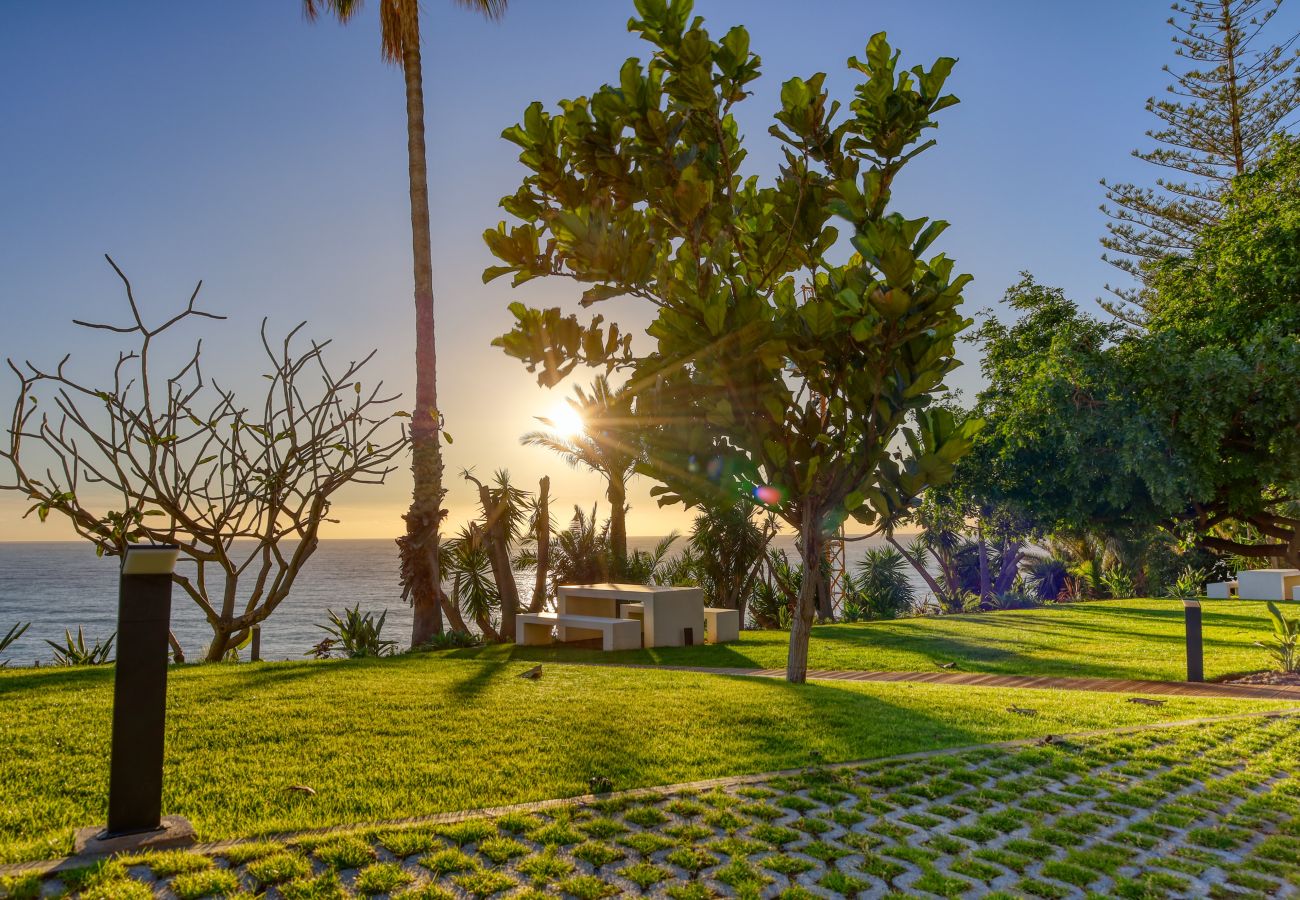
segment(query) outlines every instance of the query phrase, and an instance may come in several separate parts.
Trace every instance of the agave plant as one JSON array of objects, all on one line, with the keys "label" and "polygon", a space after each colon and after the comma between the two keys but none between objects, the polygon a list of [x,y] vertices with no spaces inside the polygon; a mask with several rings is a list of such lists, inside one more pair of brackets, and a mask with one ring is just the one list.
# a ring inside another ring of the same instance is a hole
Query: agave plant
[{"label": "agave plant", "polygon": [[305,655],[328,656],[339,649],[347,658],[375,657],[392,655],[397,645],[396,641],[382,639],[381,634],[386,618],[386,609],[376,620],[372,612],[360,613],[359,603],[350,609],[346,608],[342,617],[327,609],[330,625],[316,625],[330,636],[311,650]]},{"label": "agave plant", "polygon": [[[0,637],[0,653],[2,653],[17,641],[29,628],[31,623],[17,623],[2,637]],[[0,669],[8,665],[9,660],[0,660]]]},{"label": "agave plant", "polygon": [[78,625],[78,630],[75,640],[66,628],[63,645],[47,639],[46,643],[54,649],[54,666],[89,666],[105,664],[109,659],[116,633],[111,634],[104,642],[96,640],[89,646],[85,640],[82,627]]},{"label": "agave plant", "polygon": [[1275,604],[1271,601],[1266,604],[1273,627],[1273,635],[1264,642],[1256,642],[1257,646],[1265,648],[1277,663],[1278,670],[1284,673],[1300,673],[1300,619],[1287,619]]}]

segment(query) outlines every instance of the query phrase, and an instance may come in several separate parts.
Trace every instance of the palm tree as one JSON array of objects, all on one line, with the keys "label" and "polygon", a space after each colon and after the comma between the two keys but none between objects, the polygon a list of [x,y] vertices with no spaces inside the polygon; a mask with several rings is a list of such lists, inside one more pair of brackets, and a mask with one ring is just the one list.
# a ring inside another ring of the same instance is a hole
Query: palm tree
[{"label": "palm tree", "polygon": [[[584,466],[600,474],[606,483],[606,496],[610,505],[609,542],[612,575],[623,577],[627,555],[626,511],[626,483],[635,473],[635,467],[641,451],[631,436],[633,419],[633,395],[626,385],[617,389],[611,388],[606,376],[597,376],[588,393],[580,387],[575,389],[575,397],[566,401],[580,415],[585,426],[581,432],[568,436],[553,430],[540,430],[527,433],[520,440],[524,445],[541,446],[554,451],[573,467]],[[552,421],[539,416],[539,421],[553,429]]]},{"label": "palm tree", "polygon": [[[403,594],[413,605],[412,647],[423,643],[442,630],[441,581],[439,561],[439,530],[444,492],[442,484],[443,466],[440,447],[441,415],[437,406],[435,331],[430,230],[418,0],[379,0],[382,58],[400,66],[404,73],[407,121],[408,163],[414,275],[416,388],[411,430],[413,483],[411,506],[405,516],[406,534],[399,540]],[[345,24],[362,8],[363,0],[303,0],[304,13],[311,20],[324,10]],[[477,11],[493,21],[503,16],[509,0],[453,0],[459,5]]]}]

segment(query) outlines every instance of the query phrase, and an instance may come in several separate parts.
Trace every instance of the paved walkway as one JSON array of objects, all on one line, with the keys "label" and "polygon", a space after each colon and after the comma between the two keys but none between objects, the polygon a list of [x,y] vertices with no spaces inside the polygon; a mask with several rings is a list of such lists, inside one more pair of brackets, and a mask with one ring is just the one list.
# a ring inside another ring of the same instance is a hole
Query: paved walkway
[{"label": "paved walkway", "polygon": [[[948,671],[933,672],[810,670],[807,674],[808,680],[868,682],[910,682],[982,687],[1086,691],[1167,696],[1294,700],[1300,703],[1300,687],[1293,686],[1179,682],[1113,679],[1007,675]],[[735,676],[775,678],[785,678],[785,668],[721,668],[663,665],[656,666],[635,664],[594,663],[591,665],[608,665]]]}]

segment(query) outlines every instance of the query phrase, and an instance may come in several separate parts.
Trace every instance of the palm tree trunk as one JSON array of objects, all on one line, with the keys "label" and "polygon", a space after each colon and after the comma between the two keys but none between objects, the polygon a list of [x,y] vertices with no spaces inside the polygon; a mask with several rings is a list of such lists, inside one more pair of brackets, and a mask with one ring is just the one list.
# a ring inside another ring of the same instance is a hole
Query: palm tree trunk
[{"label": "palm tree trunk", "polygon": [[543,611],[547,597],[547,583],[549,576],[550,536],[549,511],[549,476],[543,476],[540,480],[535,530],[536,546],[536,565],[535,584],[528,612],[535,613]]},{"label": "palm tree trunk", "polygon": [[944,593],[943,589],[938,582],[925,566],[924,559],[915,556],[890,533],[886,537],[886,541],[897,550],[921,577],[934,596],[936,602]]},{"label": "palm tree trunk", "polygon": [[627,549],[626,516],[626,487],[622,477],[613,473],[609,473],[607,497],[611,507],[610,522],[610,544],[612,560],[611,577],[618,579],[623,577],[626,571]]},{"label": "palm tree trunk", "polygon": [[437,405],[435,331],[430,228],[418,11],[416,0],[403,0],[402,19],[406,31],[403,42],[403,69],[405,80],[408,141],[408,159],[414,279],[416,388],[411,430],[413,486],[411,505],[405,517],[407,530],[402,545],[402,580],[414,608],[411,644],[417,646],[443,630],[442,611],[439,601],[440,574],[438,557],[443,467],[439,442],[440,420]]}]

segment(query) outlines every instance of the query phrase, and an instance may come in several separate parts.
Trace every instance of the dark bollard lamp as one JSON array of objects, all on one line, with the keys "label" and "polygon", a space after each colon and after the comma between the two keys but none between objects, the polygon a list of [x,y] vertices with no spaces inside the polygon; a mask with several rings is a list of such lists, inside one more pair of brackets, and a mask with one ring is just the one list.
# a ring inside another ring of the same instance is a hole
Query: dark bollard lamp
[{"label": "dark bollard lamp", "polygon": [[107,828],[84,828],[77,836],[75,852],[80,855],[117,852],[128,849],[182,845],[194,842],[194,830],[183,818],[161,815],[172,575],[178,555],[177,545],[129,545],[122,557],[115,671]]}]

